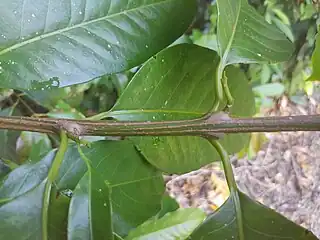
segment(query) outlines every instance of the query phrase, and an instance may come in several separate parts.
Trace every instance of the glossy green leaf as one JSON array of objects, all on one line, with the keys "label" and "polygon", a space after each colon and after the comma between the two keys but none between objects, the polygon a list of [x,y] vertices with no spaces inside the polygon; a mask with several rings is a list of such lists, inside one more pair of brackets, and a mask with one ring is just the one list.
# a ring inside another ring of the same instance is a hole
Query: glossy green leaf
[{"label": "glossy green leaf", "polygon": [[[152,0],[144,1],[140,0],[134,1],[103,0],[83,1],[37,0],[33,1],[11,0],[1,0],[0,7],[0,85],[5,88],[32,89],[42,89],[59,86],[65,86],[85,82],[103,75],[124,71],[142,63],[151,56],[167,46],[180,36],[190,25],[196,10],[196,0]],[[181,13],[177,14],[175,9],[184,9]]]},{"label": "glossy green leaf", "polygon": [[[108,116],[124,121],[131,120],[149,121],[172,120],[191,119],[200,117],[210,111],[215,100],[215,90],[216,70],[219,60],[217,54],[213,51],[196,45],[182,44],[164,50],[148,61],[133,78]],[[187,136],[183,137],[137,137],[131,138],[148,161],[158,168],[166,172],[173,173],[188,172],[219,159],[215,150],[205,139],[198,137]],[[254,111],[254,100],[252,92],[243,73],[238,69],[231,67],[227,70],[228,83],[231,92],[236,100],[235,105],[231,110],[231,114],[237,116],[251,116]],[[225,148],[232,153],[240,150],[249,139],[247,135],[226,135],[222,141],[229,144]]]},{"label": "glossy green leaf", "polygon": [[306,80],[313,81],[320,81],[320,67],[319,69],[320,61],[320,33],[318,32],[316,39],[315,48],[312,57],[312,68],[313,68],[311,76]]},{"label": "glossy green leaf", "polygon": [[217,31],[218,40],[219,54],[222,60],[221,62],[220,71],[224,69],[224,67],[230,64],[239,63],[270,62],[279,62],[286,61],[291,55],[293,51],[293,45],[280,30],[276,27],[267,23],[263,18],[253,7],[249,5],[247,0],[217,0],[218,12],[218,33]]},{"label": "glossy green leaf", "polygon": [[124,240],[172,240],[170,239],[182,240],[186,239],[200,223],[202,223],[206,216],[204,212],[198,209],[187,208],[189,209],[180,209],[174,212],[166,214],[165,216],[160,219],[148,221],[129,233],[128,237]]},{"label": "glossy green leaf", "polygon": [[[251,199],[247,196],[240,192],[238,192],[240,201],[240,206],[236,207],[234,200],[234,196],[229,197],[227,201],[194,232],[189,239],[196,240],[202,239],[203,240],[221,239],[248,240],[280,240],[284,239],[299,240],[318,240],[312,233],[290,221],[281,215],[270,209]],[[244,238],[240,238],[239,233],[239,227],[243,228]],[[242,219],[239,219],[237,215],[237,211],[241,211]],[[238,223],[242,224],[240,227]]]},{"label": "glossy green leaf", "polygon": [[111,214],[111,198],[109,189],[107,185],[98,173],[96,173],[93,169],[89,168],[88,171],[80,181],[75,190],[71,200],[68,225],[68,240],[85,239],[100,239],[113,240],[113,234]]}]

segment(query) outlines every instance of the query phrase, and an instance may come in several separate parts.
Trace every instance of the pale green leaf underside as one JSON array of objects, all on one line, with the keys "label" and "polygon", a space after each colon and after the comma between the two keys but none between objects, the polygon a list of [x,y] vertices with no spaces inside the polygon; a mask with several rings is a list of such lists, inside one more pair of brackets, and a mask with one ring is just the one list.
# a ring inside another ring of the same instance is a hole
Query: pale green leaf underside
[{"label": "pale green leaf underside", "polygon": [[222,65],[223,69],[227,65],[237,63],[270,62],[282,62],[287,60],[291,55],[293,51],[293,45],[279,29],[273,25],[268,24],[256,10],[248,4],[247,0],[217,0],[218,8],[218,36],[219,52],[222,59]]},{"label": "pale green leaf underside", "polygon": [[[69,1],[51,0],[1,0],[0,5],[0,87],[26,89],[58,86],[65,86],[88,81],[102,75],[119,72],[140,64],[157,52],[171,43],[185,31],[192,20],[195,10],[195,0],[189,0],[73,0]],[[175,9],[181,9],[185,10],[177,15]]]},{"label": "pale green leaf underside", "polygon": [[199,209],[190,209],[180,209],[174,212],[166,214],[165,216],[160,219],[155,219],[148,221],[132,231],[125,240],[174,240],[182,240],[186,239],[199,224],[204,220],[206,216],[204,212]]}]

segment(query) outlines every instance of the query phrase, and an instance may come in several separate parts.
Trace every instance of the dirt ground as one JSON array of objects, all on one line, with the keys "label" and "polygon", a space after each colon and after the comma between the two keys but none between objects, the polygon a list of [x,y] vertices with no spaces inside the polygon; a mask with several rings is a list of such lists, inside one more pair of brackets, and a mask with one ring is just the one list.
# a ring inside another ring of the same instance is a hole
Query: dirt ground
[{"label": "dirt ground", "polygon": [[[250,160],[244,158],[239,160],[236,156],[231,157],[237,182],[240,189],[251,197],[274,209],[293,221],[307,228],[320,238],[320,132],[288,132],[286,133],[267,133],[266,136],[268,140],[257,154],[258,155]],[[224,179],[223,172],[219,163],[214,163],[196,171],[182,175],[167,176],[167,190],[179,203],[181,207],[199,207],[205,210],[209,215],[222,204],[228,196],[228,189]],[[285,97],[281,98],[273,109],[268,111],[263,115],[272,116],[280,116],[314,114],[320,114],[320,91],[317,91],[312,97],[306,98],[306,103],[297,105],[290,101]]]}]

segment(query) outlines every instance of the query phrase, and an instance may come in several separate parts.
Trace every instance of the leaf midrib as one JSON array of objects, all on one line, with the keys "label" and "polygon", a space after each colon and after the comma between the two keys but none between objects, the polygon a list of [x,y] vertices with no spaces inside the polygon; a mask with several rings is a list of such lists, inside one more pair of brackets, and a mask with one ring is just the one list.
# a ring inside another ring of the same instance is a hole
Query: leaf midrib
[{"label": "leaf midrib", "polygon": [[0,51],[0,56],[17,49],[19,48],[35,42],[46,38],[60,34],[65,32],[92,24],[101,21],[105,20],[109,18],[115,17],[122,14],[131,12],[135,11],[139,9],[147,8],[151,6],[155,6],[163,4],[167,4],[168,2],[177,1],[175,0],[165,0],[160,2],[149,4],[130,9],[131,10],[126,10],[113,14],[102,17],[85,22],[82,22],[78,24],[68,27],[61,29],[56,30],[52,32],[40,35],[23,42],[19,43],[17,43],[11,46]]}]

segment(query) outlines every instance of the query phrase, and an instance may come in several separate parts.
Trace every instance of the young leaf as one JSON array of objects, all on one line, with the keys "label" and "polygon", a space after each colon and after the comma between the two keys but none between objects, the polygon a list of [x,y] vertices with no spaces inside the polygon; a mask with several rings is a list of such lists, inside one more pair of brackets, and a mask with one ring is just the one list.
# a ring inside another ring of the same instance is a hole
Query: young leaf
[{"label": "young leaf", "polygon": [[[215,92],[216,69],[219,61],[217,54],[213,51],[199,46],[187,44],[181,44],[164,50],[148,61],[133,78],[108,116],[124,121],[133,120],[147,121],[178,120],[199,118],[211,110],[216,97]],[[219,159],[215,150],[206,140],[199,137],[186,136],[184,137],[137,137],[131,138],[148,161],[158,168],[166,172],[173,173],[189,172],[213,161]],[[254,111],[254,98],[245,75],[235,68],[229,68],[227,74],[229,87],[236,101],[234,106],[231,110],[231,114],[235,116],[251,116]],[[238,135],[225,135],[222,141],[227,144],[226,148],[231,154],[240,150],[249,139],[247,135],[240,134]],[[222,102],[220,110],[226,105]]]},{"label": "young leaf", "polygon": [[319,69],[320,61],[320,33],[318,32],[316,39],[315,48],[312,57],[312,65],[313,71],[311,75],[307,80],[312,81],[320,81],[320,67]]},{"label": "young leaf", "polygon": [[[103,75],[124,71],[142,63],[151,56],[170,44],[181,35],[188,27],[192,20],[196,10],[196,0],[174,0],[123,1],[113,0],[71,1],[51,0],[37,1],[1,0],[0,5],[0,86],[6,88],[29,89],[41,89],[59,86],[65,86],[85,82]],[[177,14],[175,9],[184,9],[181,13]]]},{"label": "young leaf", "polygon": [[156,219],[148,221],[129,233],[128,237],[124,240],[172,240],[170,239],[182,240],[186,239],[199,224],[204,220],[206,216],[204,212],[199,209],[190,209],[180,209],[174,212],[169,213],[164,216],[160,219]]},{"label": "young leaf", "polygon": [[247,0],[217,0],[218,12],[218,33],[217,31],[219,52],[221,59],[221,64],[219,70],[221,79],[223,69],[228,65],[236,63],[273,62],[271,63],[286,61],[291,55],[293,51],[293,45],[280,30],[276,27],[267,23],[263,18],[253,7],[249,5]]},{"label": "young leaf", "polygon": [[95,172],[92,168],[89,168],[87,172],[80,181],[74,192],[70,206],[68,226],[68,240],[85,239],[100,239],[113,240],[113,234],[111,214],[111,201],[110,192],[108,187],[99,174]]},{"label": "young leaf", "polygon": [[[234,194],[238,194],[240,201],[240,206],[235,206],[234,199],[234,195],[230,196],[227,201],[194,232],[189,239],[196,240],[200,239],[204,240],[219,239],[223,239],[256,240],[256,239],[263,240],[271,240],[269,239],[278,240],[286,239],[299,240],[318,240],[312,233],[290,221],[281,215],[270,209],[251,199],[239,191]],[[243,228],[244,238],[240,238],[239,233],[239,228]],[[242,215],[242,219],[237,219],[237,211],[241,211]],[[238,227],[237,222],[241,222],[242,225]]]}]

